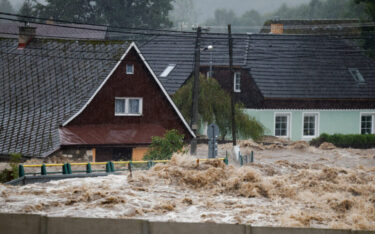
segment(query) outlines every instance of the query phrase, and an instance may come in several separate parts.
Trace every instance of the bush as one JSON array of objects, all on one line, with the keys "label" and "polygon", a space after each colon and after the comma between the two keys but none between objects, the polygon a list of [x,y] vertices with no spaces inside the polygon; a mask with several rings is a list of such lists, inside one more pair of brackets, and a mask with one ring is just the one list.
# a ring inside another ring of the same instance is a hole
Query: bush
[{"label": "bush", "polygon": [[5,169],[1,171],[0,174],[0,183],[5,183],[12,180],[13,179],[12,174],[12,170],[6,169]]},{"label": "bush", "polygon": [[318,147],[324,142],[329,142],[335,145],[336,147],[347,148],[349,147],[354,148],[364,149],[369,148],[374,148],[375,146],[375,135],[373,134],[364,134],[366,135],[358,134],[335,134],[331,135],[327,134],[323,133],[325,134],[322,134],[318,137],[313,139],[310,143],[312,145]]},{"label": "bush", "polygon": [[4,183],[10,181],[19,177],[18,170],[19,172],[18,166],[21,161],[22,157],[22,155],[18,153],[13,153],[15,154],[10,154],[10,165],[11,169],[4,169],[4,170],[0,172],[0,183]]},{"label": "bush", "polygon": [[164,137],[157,137],[159,136],[152,137],[152,142],[149,150],[143,159],[148,160],[161,160],[170,159],[174,153],[182,150],[184,142],[183,143],[184,135],[178,133],[178,131],[174,129],[174,130],[167,131]]}]

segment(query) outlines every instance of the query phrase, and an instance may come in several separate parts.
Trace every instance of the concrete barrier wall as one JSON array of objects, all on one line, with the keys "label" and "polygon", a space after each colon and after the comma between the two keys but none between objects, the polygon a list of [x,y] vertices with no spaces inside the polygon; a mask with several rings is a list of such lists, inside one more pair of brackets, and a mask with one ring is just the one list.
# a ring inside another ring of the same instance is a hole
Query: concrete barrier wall
[{"label": "concrete barrier wall", "polygon": [[82,218],[64,217],[50,217],[38,215],[24,214],[0,214],[0,234],[82,234],[86,233],[95,234],[175,234],[264,234],[366,234],[375,233],[375,231],[363,231],[341,230],[323,229],[301,228],[256,227],[252,227],[248,225],[222,224],[208,223],[187,223],[165,222],[150,222],[145,220],[129,219]]}]

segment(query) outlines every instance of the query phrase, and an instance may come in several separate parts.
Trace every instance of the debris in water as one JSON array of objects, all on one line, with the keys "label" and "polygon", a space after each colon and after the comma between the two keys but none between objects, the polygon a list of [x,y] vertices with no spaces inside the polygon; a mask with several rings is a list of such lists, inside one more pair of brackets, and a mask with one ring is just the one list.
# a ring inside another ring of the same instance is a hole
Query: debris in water
[{"label": "debris in water", "polygon": [[[220,160],[202,161],[197,165],[196,158],[178,155],[173,157],[169,164],[158,164],[148,171],[133,171],[133,177],[125,179],[127,175],[112,175],[104,177],[71,179],[16,187],[0,185],[0,212],[34,213],[55,216],[81,216],[86,217],[137,218],[158,221],[236,223],[271,226],[319,227],[370,230],[375,230],[375,168],[365,166],[353,168],[331,167],[321,164],[304,162],[300,163],[284,160],[279,160],[272,163],[259,163],[241,167],[227,166]],[[298,149],[304,148],[299,143]]]}]

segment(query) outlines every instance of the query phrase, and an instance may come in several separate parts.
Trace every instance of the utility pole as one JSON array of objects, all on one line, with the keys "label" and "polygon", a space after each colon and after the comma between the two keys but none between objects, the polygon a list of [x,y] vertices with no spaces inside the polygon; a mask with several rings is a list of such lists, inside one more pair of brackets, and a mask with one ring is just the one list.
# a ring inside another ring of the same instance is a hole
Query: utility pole
[{"label": "utility pole", "polygon": [[229,64],[230,76],[230,80],[232,84],[231,95],[231,106],[232,128],[232,132],[233,146],[236,146],[236,129],[235,114],[235,110],[234,91],[234,81],[233,62],[233,41],[231,31],[231,26],[229,23],[228,28],[228,35],[229,55]]},{"label": "utility pole", "polygon": [[[195,135],[197,136],[198,122],[198,107],[199,89],[200,61],[200,43],[201,31],[201,27],[197,27],[197,35],[195,47],[195,59],[194,78],[192,94],[193,99],[192,108],[192,116],[191,127]],[[191,146],[190,153],[192,155],[196,155],[197,147],[197,139],[193,138],[191,142]]]}]

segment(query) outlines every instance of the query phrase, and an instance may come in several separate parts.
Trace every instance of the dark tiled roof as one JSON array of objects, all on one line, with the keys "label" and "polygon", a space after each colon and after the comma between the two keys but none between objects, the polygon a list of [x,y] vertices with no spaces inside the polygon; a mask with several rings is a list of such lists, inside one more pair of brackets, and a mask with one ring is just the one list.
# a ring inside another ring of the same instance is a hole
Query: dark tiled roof
[{"label": "dark tiled roof", "polygon": [[[50,24],[52,25],[31,23],[30,22],[29,26],[36,27],[36,36],[48,38],[52,37],[61,38],[61,37],[66,38],[70,38],[95,39],[100,40],[105,39],[107,27],[105,26],[101,26],[78,24]],[[24,26],[24,23],[18,22],[14,22],[4,21],[0,23],[0,37],[13,38],[18,38],[19,28],[20,26]],[[56,26],[60,25],[64,27]]]},{"label": "dark tiled roof", "polygon": [[[173,94],[182,86],[192,73],[194,68],[194,54],[196,38],[195,37],[196,33],[174,33],[169,35],[159,36],[155,36],[148,41],[140,44],[140,50],[158,77],[169,94]],[[218,34],[214,35],[208,34],[203,34],[201,42],[201,66],[210,66],[211,54],[212,52],[212,62],[213,66],[229,66],[228,43],[228,36],[224,34]],[[246,58],[248,35],[237,35],[233,37],[233,66],[243,66],[246,62]],[[169,64],[176,64],[176,66],[170,74],[166,77],[160,77],[160,75]],[[213,50],[204,50],[209,45],[213,45]]]},{"label": "dark tiled roof", "polygon": [[[277,35],[259,34],[250,36],[247,63],[246,67],[250,70],[250,73],[264,97],[271,98],[327,98],[340,99],[375,98],[375,62],[363,55],[361,51],[344,40],[326,36],[298,35]],[[348,70],[348,68],[357,68],[363,76],[366,81],[363,85],[356,82]]]},{"label": "dark tiled roof", "polygon": [[6,154],[14,152],[29,156],[41,156],[59,147],[58,127],[81,108],[91,96],[114,67],[120,57],[130,45],[126,42],[75,41],[44,39],[35,39],[23,50],[17,50],[18,40],[0,38],[0,154]]}]

